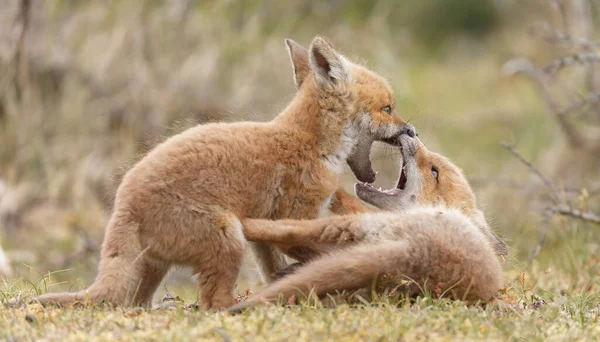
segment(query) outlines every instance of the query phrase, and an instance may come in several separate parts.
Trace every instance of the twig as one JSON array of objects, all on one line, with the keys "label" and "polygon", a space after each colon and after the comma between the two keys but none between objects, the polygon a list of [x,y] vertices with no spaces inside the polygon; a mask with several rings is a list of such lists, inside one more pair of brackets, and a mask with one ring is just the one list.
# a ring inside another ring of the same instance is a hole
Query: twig
[{"label": "twig", "polygon": [[570,66],[577,64],[594,63],[600,61],[600,55],[594,52],[585,52],[557,59],[553,61],[549,64],[541,69],[544,72],[553,76],[556,72],[565,67]]},{"label": "twig", "polygon": [[600,216],[590,211],[584,212],[579,210],[563,204],[552,209],[551,208],[552,212],[563,215],[568,216],[588,222],[600,225]]},{"label": "twig", "polygon": [[[480,187],[478,188],[487,187],[493,185],[500,185],[505,188],[511,189],[515,189],[523,191],[527,191],[532,189],[535,185],[530,184],[522,182],[515,181],[508,178],[500,177],[468,177],[469,184],[473,187]],[[559,189],[561,193],[573,195],[580,194],[583,189],[576,187],[567,187]],[[595,185],[597,186],[586,187],[589,197],[600,195],[600,185]]]},{"label": "twig", "polygon": [[535,37],[540,37],[547,42],[551,44],[567,43],[575,46],[579,46],[587,49],[596,47],[600,45],[600,43],[591,40],[583,37],[578,36],[574,36],[567,32],[561,32],[556,29],[546,21],[535,22],[529,30],[530,34]]},{"label": "twig", "polygon": [[[600,62],[600,56],[596,50],[600,44],[589,39],[591,35],[589,30],[580,37],[574,37],[570,27],[571,21],[568,15],[566,3],[560,0],[553,1],[563,23],[558,30],[544,22],[533,29],[530,33],[535,34],[538,27],[545,40],[550,43],[568,43],[582,48],[576,54],[556,59],[544,67],[536,67],[530,60],[523,58],[511,60],[504,65],[503,69],[510,74],[521,72],[529,76],[537,87],[540,95],[554,116],[572,150],[586,146],[584,137],[572,122],[567,121],[567,115],[575,112],[582,113],[587,113],[592,105],[600,102],[600,91],[596,91],[594,80],[596,68],[596,62]],[[553,215],[562,215],[600,225],[600,216],[590,211],[585,212],[573,208],[568,201],[569,197],[568,192],[583,193],[584,189],[577,189],[572,192],[565,188],[559,193],[556,186],[509,144],[500,143],[505,148],[532,172],[535,176],[539,178],[550,191],[554,203],[552,207],[544,211],[539,240],[532,252],[527,263],[529,269],[532,263],[538,256],[545,242],[549,228],[550,222]],[[583,97],[570,101],[563,105],[553,94],[551,81],[555,80],[558,72],[562,69],[577,64],[585,64],[589,83],[588,93]],[[580,18],[575,18],[573,22],[586,20],[583,13]],[[591,23],[591,17],[587,17],[587,25]],[[589,193],[595,193],[600,190],[596,188]]]},{"label": "twig", "polygon": [[550,191],[556,203],[562,203],[561,198],[557,189],[533,164],[522,156],[515,148],[515,147],[505,142],[500,142],[501,146],[507,150],[515,157],[543,182]]},{"label": "twig", "polygon": [[560,111],[557,115],[560,116],[565,116],[571,113],[576,112],[583,109],[584,108],[589,105],[592,105],[597,103],[600,102],[600,94],[596,93],[591,93],[587,95],[586,95],[584,99],[569,106]]},{"label": "twig", "polygon": [[531,61],[525,58],[518,58],[507,61],[503,66],[504,72],[508,74],[523,73],[530,77],[535,82],[533,83],[537,86],[538,92],[552,113],[565,136],[570,146],[574,148],[579,148],[585,145],[582,136],[578,131],[571,123],[567,121],[565,115],[560,115],[562,112],[559,105],[548,88],[547,81],[548,75],[540,69],[535,67]]},{"label": "twig", "polygon": [[549,43],[554,43],[552,44],[561,43],[566,43],[577,46],[580,46],[584,48],[592,48],[600,46],[600,43],[596,42],[580,37],[574,37],[561,32],[559,32],[551,28],[544,27],[542,28],[544,36],[542,38]]}]

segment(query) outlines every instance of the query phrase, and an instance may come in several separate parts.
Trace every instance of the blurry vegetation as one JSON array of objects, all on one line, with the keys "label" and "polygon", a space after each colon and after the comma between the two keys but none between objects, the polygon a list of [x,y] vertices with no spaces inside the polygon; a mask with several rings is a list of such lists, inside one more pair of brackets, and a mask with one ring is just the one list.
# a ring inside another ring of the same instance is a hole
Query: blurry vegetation
[{"label": "blurry vegetation", "polygon": [[402,11],[399,6],[395,6],[389,19],[390,23],[397,27],[407,21],[412,34],[418,38],[418,42],[428,49],[434,50],[444,43],[451,42],[455,37],[465,36],[476,39],[484,39],[499,26],[501,18],[500,9],[493,0],[431,0],[429,1],[415,2],[417,5],[410,18],[405,21],[398,20],[398,16],[402,17],[402,13],[393,13]]},{"label": "blurry vegetation", "polygon": [[[293,97],[292,73],[282,39],[291,38],[306,45],[315,34],[325,35],[342,52],[386,76],[396,91],[398,113],[416,125],[424,143],[463,166],[489,219],[512,248],[507,266],[508,288],[520,271],[527,271],[528,284],[522,296],[537,293],[552,301],[558,295],[597,295],[600,272],[600,240],[598,226],[557,215],[550,221],[543,249],[529,268],[525,263],[539,242],[548,192],[527,170],[498,144],[506,140],[531,161],[568,197],[572,208],[600,211],[597,174],[600,149],[582,152],[568,144],[555,112],[598,94],[599,70],[590,84],[590,63],[578,63],[543,81],[560,107],[553,110],[531,78],[507,73],[509,59],[525,58],[537,69],[563,57],[582,53],[597,54],[597,44],[586,47],[566,41],[549,44],[547,27],[563,30],[560,12],[554,2],[542,0],[522,1],[513,0],[299,1],[104,1],[32,0],[26,21],[22,19],[23,1],[0,1],[0,178],[6,185],[0,196],[0,239],[16,271],[16,279],[35,281],[43,272],[71,269],[52,275],[52,282],[66,281],[52,288],[81,288],[92,281],[98,256],[97,252],[120,176],[155,143],[190,126],[211,121],[269,120]],[[378,184],[390,186],[397,173],[396,152],[381,145],[373,151],[374,167],[380,171]],[[568,119],[593,142],[600,111],[599,102],[588,103]],[[596,16],[587,27],[574,18],[569,24],[571,36],[596,41],[599,21]],[[192,301],[197,291],[186,276],[171,275],[169,282],[178,284],[174,291]],[[239,287],[256,286],[256,274],[251,265],[243,269]],[[588,0],[559,1],[576,18]],[[343,183],[350,190],[354,179],[348,172]],[[589,12],[593,18],[599,5],[591,1]],[[21,291],[13,285],[11,295]]]}]

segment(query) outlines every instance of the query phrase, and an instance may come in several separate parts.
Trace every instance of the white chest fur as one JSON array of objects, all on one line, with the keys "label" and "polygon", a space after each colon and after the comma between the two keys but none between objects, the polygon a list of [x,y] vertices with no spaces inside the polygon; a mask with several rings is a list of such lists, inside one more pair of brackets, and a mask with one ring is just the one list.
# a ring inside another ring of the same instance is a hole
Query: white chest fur
[{"label": "white chest fur", "polygon": [[345,127],[342,134],[341,139],[341,144],[337,151],[332,154],[324,156],[321,159],[324,165],[331,171],[337,174],[341,174],[343,171],[344,165],[348,157],[356,145],[359,133],[359,131],[356,126],[352,123],[348,123]]}]

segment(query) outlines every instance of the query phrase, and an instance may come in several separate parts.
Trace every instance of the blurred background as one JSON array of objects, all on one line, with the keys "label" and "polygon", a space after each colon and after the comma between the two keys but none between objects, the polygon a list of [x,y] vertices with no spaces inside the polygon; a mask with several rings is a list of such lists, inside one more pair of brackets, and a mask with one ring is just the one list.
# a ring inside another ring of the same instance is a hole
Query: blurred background
[{"label": "blurred background", "polygon": [[[442,153],[464,169],[491,224],[511,247],[506,273],[509,280],[525,271],[529,288],[560,294],[597,290],[596,278],[600,275],[600,221],[594,213],[600,212],[600,76],[596,70],[599,2],[584,0],[407,0],[400,2],[391,0],[201,1],[7,0],[0,3],[0,243],[9,261],[0,271],[12,275],[0,282],[0,291],[31,291],[31,282],[43,290],[82,289],[93,281],[101,242],[118,182],[126,170],[158,142],[191,126],[213,121],[269,120],[287,104],[295,93],[284,37],[307,46],[315,35],[325,35],[339,51],[388,78],[396,93],[397,112],[416,126],[429,149]],[[381,171],[376,185],[390,187],[398,171],[396,151],[379,144],[373,151],[374,168]],[[197,291],[188,271],[172,271],[165,282],[170,292],[194,301]],[[240,276],[240,292],[259,286],[250,256]],[[351,191],[354,180],[349,170],[344,177],[344,186]],[[525,165],[519,157],[532,162],[536,169]]]}]

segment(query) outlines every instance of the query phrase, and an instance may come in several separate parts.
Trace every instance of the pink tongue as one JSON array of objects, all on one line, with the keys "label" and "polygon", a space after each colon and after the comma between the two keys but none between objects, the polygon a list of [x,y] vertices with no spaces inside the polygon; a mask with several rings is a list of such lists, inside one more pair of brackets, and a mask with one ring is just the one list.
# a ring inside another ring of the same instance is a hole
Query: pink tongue
[{"label": "pink tongue", "polygon": [[402,190],[398,189],[393,189],[385,191],[386,194],[391,195],[396,195],[400,194]]}]

